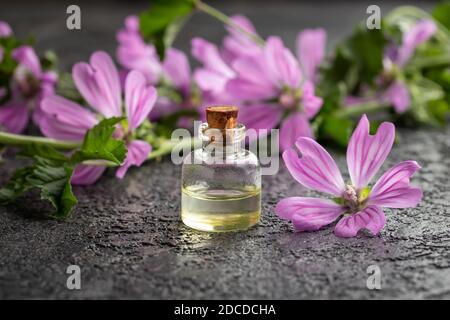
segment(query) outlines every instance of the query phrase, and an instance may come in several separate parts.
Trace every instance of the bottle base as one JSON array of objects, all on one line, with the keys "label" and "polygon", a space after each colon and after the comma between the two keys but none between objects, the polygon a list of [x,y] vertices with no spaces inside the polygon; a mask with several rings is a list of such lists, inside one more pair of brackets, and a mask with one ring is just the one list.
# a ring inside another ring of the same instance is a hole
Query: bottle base
[{"label": "bottle base", "polygon": [[248,229],[257,224],[260,220],[260,212],[258,212],[239,214],[228,213],[224,214],[210,213],[200,213],[202,214],[182,211],[181,216],[182,222],[187,226],[193,229],[208,232],[222,232],[243,231]]}]

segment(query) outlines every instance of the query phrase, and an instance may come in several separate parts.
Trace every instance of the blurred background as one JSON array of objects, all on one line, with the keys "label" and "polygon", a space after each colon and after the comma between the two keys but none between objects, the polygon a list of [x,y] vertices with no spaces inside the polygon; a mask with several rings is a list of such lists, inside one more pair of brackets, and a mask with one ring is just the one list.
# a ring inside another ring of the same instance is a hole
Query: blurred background
[{"label": "blurred background", "polygon": [[[74,63],[87,59],[93,51],[101,49],[113,54],[116,46],[115,32],[122,27],[125,16],[132,14],[137,14],[149,7],[150,0],[119,1],[93,0],[62,1],[58,0],[45,1],[25,0],[2,1],[0,15],[0,20],[8,21],[19,38],[35,36],[38,51],[49,49],[55,50],[60,59],[61,67],[67,69]],[[431,9],[437,1],[403,1],[399,0],[379,1],[342,1],[320,0],[311,1],[239,0],[227,0],[225,1],[204,1],[229,15],[240,13],[249,17],[263,37],[274,34],[281,36],[287,45],[293,49],[297,32],[304,28],[322,27],[326,29],[329,39],[329,48],[350,32],[357,22],[367,19],[366,8],[373,3],[381,7],[382,16],[398,5],[413,5],[426,9]],[[225,33],[221,23],[204,14],[196,13],[178,37],[174,46],[183,50],[189,50],[191,37],[200,36],[217,43]],[[80,5],[82,30],[71,30],[66,29],[66,8],[72,4]]]}]

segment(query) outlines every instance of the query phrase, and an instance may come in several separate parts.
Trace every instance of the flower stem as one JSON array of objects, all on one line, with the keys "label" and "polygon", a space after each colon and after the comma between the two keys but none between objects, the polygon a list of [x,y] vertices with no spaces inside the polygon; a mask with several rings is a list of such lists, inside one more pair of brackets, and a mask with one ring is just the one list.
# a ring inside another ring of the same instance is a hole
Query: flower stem
[{"label": "flower stem", "polygon": [[80,143],[76,142],[67,141],[35,136],[23,135],[8,133],[4,132],[0,132],[0,144],[15,146],[33,145],[31,144],[50,146],[59,149],[65,149],[69,150],[78,148],[80,145]]},{"label": "flower stem", "polygon": [[257,44],[262,46],[266,42],[261,37],[253,33],[248,31],[237,24],[231,19],[226,15],[213,7],[207,4],[200,0],[195,0],[195,4],[197,9],[213,17],[243,34],[253,41]]},{"label": "flower stem", "polygon": [[197,138],[192,138],[194,139],[184,139],[180,141],[174,140],[167,140],[162,143],[159,148],[154,151],[150,153],[147,159],[148,160],[159,158],[165,155],[170,153],[175,146],[179,147],[181,149],[188,148],[192,148],[192,147],[196,148],[201,145],[201,141]]},{"label": "flower stem", "polygon": [[358,116],[366,113],[377,112],[381,110],[389,108],[391,105],[386,103],[382,104],[374,102],[369,102],[362,104],[356,105],[349,107],[343,108],[339,110],[334,113],[334,116],[340,118],[345,118],[354,116]]},{"label": "flower stem", "polygon": [[450,65],[450,52],[449,54],[432,57],[430,57],[416,58],[413,63],[412,62],[408,68],[415,69],[420,69],[434,67],[441,66]]}]

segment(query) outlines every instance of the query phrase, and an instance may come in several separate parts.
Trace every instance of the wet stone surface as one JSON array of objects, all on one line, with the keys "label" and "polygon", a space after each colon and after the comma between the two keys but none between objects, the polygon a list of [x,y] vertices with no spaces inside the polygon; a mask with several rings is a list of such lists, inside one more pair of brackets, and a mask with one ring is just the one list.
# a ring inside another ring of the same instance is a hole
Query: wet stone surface
[{"label": "wet stone surface", "polygon": [[[166,159],[158,163],[149,163],[139,170],[132,169],[124,180],[119,182],[111,174],[93,186],[75,189],[80,203],[69,220],[62,222],[41,219],[43,208],[30,197],[0,210],[0,298],[226,298],[450,298],[450,150],[450,128],[443,130],[398,130],[399,140],[380,173],[398,161],[409,159],[416,159],[424,167],[414,178],[414,182],[425,190],[424,200],[419,207],[411,209],[385,210],[389,222],[379,237],[371,237],[364,233],[353,239],[339,239],[334,236],[332,226],[314,233],[293,233],[290,224],[277,218],[273,211],[276,203],[281,197],[296,195],[318,195],[300,187],[283,167],[276,176],[268,176],[263,178],[263,219],[257,227],[242,233],[211,234],[194,231],[183,226],[179,220],[180,186],[180,168]],[[81,290],[67,290],[65,269],[73,263],[81,267]],[[381,268],[382,290],[367,290],[367,267],[374,264]],[[1,182],[11,171],[9,167],[1,167]],[[340,154],[338,160],[340,167],[345,169],[345,156]]]}]

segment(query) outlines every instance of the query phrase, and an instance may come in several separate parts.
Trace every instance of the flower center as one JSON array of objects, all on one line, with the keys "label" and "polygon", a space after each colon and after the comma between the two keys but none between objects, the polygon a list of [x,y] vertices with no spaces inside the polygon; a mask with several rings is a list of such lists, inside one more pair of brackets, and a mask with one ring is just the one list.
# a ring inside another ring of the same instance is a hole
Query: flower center
[{"label": "flower center", "polygon": [[362,188],[361,190],[357,190],[354,186],[350,185],[346,185],[346,189],[342,196],[343,203],[349,210],[351,214],[355,213],[365,208],[366,201],[370,193],[370,188],[368,187]]},{"label": "flower center", "polygon": [[300,89],[295,89],[287,87],[283,89],[283,91],[279,97],[279,104],[285,108],[288,109],[292,109],[297,107],[300,108],[300,100],[302,93]]}]

